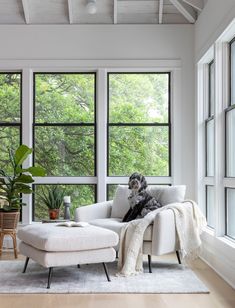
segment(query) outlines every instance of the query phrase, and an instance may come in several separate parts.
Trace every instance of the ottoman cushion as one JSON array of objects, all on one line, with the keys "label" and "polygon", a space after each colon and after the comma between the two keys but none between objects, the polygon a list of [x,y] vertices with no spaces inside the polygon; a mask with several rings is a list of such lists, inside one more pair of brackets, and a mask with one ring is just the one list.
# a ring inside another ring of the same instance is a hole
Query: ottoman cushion
[{"label": "ottoman cushion", "polygon": [[116,259],[116,251],[112,248],[107,248],[94,250],[84,251],[58,252],[49,252],[40,250],[24,243],[20,241],[19,248],[20,253],[26,256],[40,264],[45,267],[65,266],[69,266],[77,264],[89,264],[93,263],[112,262]]},{"label": "ottoman cushion", "polygon": [[33,224],[27,226],[23,228],[18,231],[18,238],[25,243],[40,250],[58,252],[90,250],[106,248],[116,246],[118,243],[118,235],[113,231],[98,227],[94,226],[80,227],[67,227],[57,226],[57,224]]}]

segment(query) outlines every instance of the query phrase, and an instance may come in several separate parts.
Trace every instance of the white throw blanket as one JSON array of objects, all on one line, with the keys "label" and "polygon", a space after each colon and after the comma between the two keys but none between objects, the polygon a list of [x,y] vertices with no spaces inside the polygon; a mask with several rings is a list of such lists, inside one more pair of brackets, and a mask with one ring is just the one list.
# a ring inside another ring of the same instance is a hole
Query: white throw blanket
[{"label": "white throw blanket", "polygon": [[141,219],[133,220],[123,227],[120,236],[120,242],[118,266],[119,271],[118,275],[125,276],[135,275],[143,271],[142,252],[143,239],[144,233],[148,226],[152,223],[159,212],[170,209],[174,212],[177,236],[178,236],[180,251],[183,258],[188,257],[197,257],[199,248],[201,244],[200,235],[204,226],[206,226],[206,220],[200,209],[194,201],[189,200],[182,203],[173,203],[151,212]]}]

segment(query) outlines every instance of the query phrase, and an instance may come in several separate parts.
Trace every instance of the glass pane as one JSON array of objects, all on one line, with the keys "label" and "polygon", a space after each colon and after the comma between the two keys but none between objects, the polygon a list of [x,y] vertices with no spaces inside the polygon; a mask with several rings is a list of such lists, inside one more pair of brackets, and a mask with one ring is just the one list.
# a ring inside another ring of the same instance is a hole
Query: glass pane
[{"label": "glass pane", "polygon": [[209,176],[214,176],[214,120],[211,120],[206,123],[206,162],[207,170],[206,175]]},{"label": "glass pane", "polygon": [[47,171],[47,176],[94,176],[94,145],[94,127],[71,127],[73,126],[65,127],[35,127],[35,163],[36,163],[44,167]]},{"label": "glass pane", "polygon": [[206,193],[207,198],[206,202],[207,216],[207,224],[212,228],[216,227],[215,226],[215,211],[214,194],[214,187],[212,186],[206,186],[207,195]]},{"label": "glass pane", "polygon": [[113,176],[115,175],[128,176],[134,172],[139,172],[146,176],[169,176],[169,131],[168,127],[130,127],[116,126],[114,127],[109,127],[109,175]]},{"label": "glass pane", "polygon": [[[71,196],[71,206],[70,211],[71,215],[71,219],[74,219],[74,215],[76,207],[92,204],[96,202],[96,196],[95,198],[96,192],[95,194],[96,186],[94,185],[59,185],[61,188],[65,190],[65,195]],[[43,219],[49,219],[49,216],[47,207],[40,199],[40,195],[42,192],[43,187],[49,187],[52,185],[34,185],[35,189],[34,200],[34,220],[36,221],[40,221]],[[63,206],[62,204],[60,211],[60,216],[63,220],[64,210]]]},{"label": "glass pane", "polygon": [[109,123],[149,123],[156,122],[167,123],[168,121],[169,86],[169,75],[167,74],[148,73],[130,74],[113,74],[109,74]]},{"label": "glass pane", "polygon": [[231,105],[234,104],[235,104],[235,40],[231,45]]},{"label": "glass pane", "polygon": [[227,227],[226,234],[231,237],[235,239],[235,189],[227,189]]},{"label": "glass pane", "polygon": [[235,109],[232,109],[226,113],[226,160],[226,173],[227,177],[235,177]]},{"label": "glass pane", "polygon": [[35,123],[78,123],[82,122],[89,123],[94,123],[95,97],[95,74],[79,74],[35,74]]},{"label": "glass pane", "polygon": [[21,74],[13,73],[0,73],[0,122],[9,123],[20,123],[21,119]]},{"label": "glass pane", "polygon": [[9,149],[12,149],[14,152],[20,144],[20,127],[16,126],[12,127],[0,127],[0,146],[1,144],[0,151],[0,169],[2,169],[12,175],[10,162],[9,157]]},{"label": "glass pane", "polygon": [[210,111],[209,112],[209,116],[210,116],[214,115],[215,97],[215,65],[214,60],[209,66],[209,78],[210,82],[209,93],[209,107]]}]

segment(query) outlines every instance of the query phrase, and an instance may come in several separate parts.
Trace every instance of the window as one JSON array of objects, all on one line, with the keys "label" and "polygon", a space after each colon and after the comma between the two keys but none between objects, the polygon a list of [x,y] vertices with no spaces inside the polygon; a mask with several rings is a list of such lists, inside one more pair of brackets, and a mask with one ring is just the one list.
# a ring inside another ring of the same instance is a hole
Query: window
[{"label": "window", "polygon": [[34,149],[35,147],[34,157],[35,163],[40,164],[46,168],[48,176],[95,176],[95,73],[36,73],[34,77],[35,81],[34,138]]},{"label": "window", "polygon": [[[56,177],[62,178],[59,183],[65,190],[66,194],[71,195],[72,203],[72,214],[75,207],[93,203],[96,201],[96,185],[91,185],[80,183],[73,185],[64,184],[63,181],[67,177],[82,177],[80,176],[92,177],[96,175],[96,155],[95,148],[96,138],[95,134],[96,130],[96,99],[95,95],[96,81],[96,77],[95,73],[34,73],[34,85],[35,89],[34,98],[34,162],[42,166],[46,169],[48,177],[55,177],[54,183],[49,184],[56,184]],[[33,219],[37,221],[48,217],[46,206],[40,203],[40,192],[45,185],[35,185]]]},{"label": "window", "polygon": [[208,68],[208,81],[209,79],[208,86],[208,109],[207,113],[208,115],[205,122],[206,130],[206,176],[214,176],[214,114],[215,98],[214,87],[215,79],[215,75],[214,68],[215,70],[214,60],[209,63]]},{"label": "window", "polygon": [[215,227],[215,208],[214,206],[215,202],[214,195],[214,186],[211,186],[207,185],[206,188],[206,212],[207,222],[208,226],[214,229]]},{"label": "window", "polygon": [[170,73],[109,73],[108,78],[108,176],[128,176],[135,171],[142,173],[146,176],[170,176],[170,132],[171,128],[170,121]]},{"label": "window", "polygon": [[4,166],[4,170],[8,170],[9,162],[9,149],[15,150],[20,144],[21,140],[21,73],[0,73],[0,136],[1,149],[0,154],[0,169]]},{"label": "window", "polygon": [[226,235],[234,239],[235,240],[235,200],[235,188],[227,188],[226,191],[226,231]]},{"label": "window", "polygon": [[206,120],[206,176],[214,176],[214,119],[212,118],[208,118],[210,119]]},{"label": "window", "polygon": [[[59,185],[64,191],[66,195],[71,196],[71,209],[70,207],[71,219],[75,218],[74,217],[75,209],[80,206],[82,206],[95,203],[96,199],[96,185],[90,185],[82,184],[78,185],[74,184],[75,185]],[[34,185],[34,196],[35,194],[34,203],[34,210],[33,217],[35,221],[40,221],[43,219],[48,219],[48,211],[46,205],[42,203],[40,199],[40,195],[42,194],[42,190],[49,186],[50,185]],[[60,210],[60,216],[64,217],[63,216],[63,209],[64,211],[63,205]]]},{"label": "window", "polygon": [[208,113],[209,117],[210,117],[214,115],[215,103],[215,63],[213,59],[209,64],[209,108]]},{"label": "window", "polygon": [[230,66],[231,84],[231,105],[235,104],[235,37],[230,43]]},{"label": "window", "polygon": [[226,109],[226,176],[229,177],[235,177],[235,104],[230,107]]}]

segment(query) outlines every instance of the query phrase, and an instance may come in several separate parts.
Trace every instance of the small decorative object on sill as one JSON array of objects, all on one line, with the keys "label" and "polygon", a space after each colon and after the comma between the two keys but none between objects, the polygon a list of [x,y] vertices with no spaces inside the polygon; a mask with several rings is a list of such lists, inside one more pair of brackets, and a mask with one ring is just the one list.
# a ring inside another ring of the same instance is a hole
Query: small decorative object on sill
[{"label": "small decorative object on sill", "polygon": [[58,185],[49,185],[51,186],[47,186],[43,187],[41,194],[39,195],[41,202],[43,202],[48,208],[49,216],[50,220],[54,220],[59,219],[60,208],[63,202],[64,192]]},{"label": "small decorative object on sill", "polygon": [[70,211],[71,201],[71,197],[69,196],[64,196],[64,219],[66,220],[70,220]]}]

